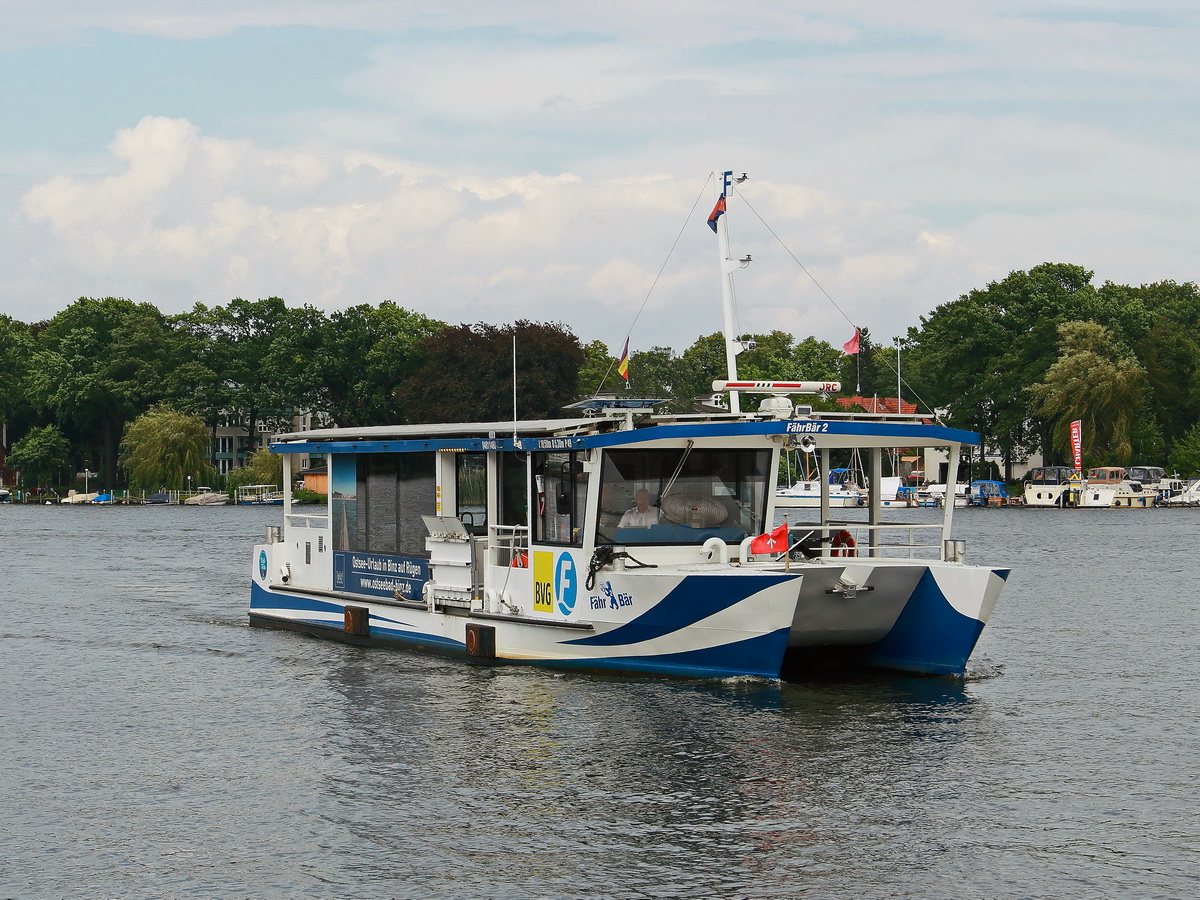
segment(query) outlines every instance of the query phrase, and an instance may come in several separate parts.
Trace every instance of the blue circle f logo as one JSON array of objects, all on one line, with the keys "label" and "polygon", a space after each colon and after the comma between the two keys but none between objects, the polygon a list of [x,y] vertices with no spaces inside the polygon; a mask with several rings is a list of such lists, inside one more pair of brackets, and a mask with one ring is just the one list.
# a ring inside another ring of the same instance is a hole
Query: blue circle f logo
[{"label": "blue circle f logo", "polygon": [[576,603],[577,597],[578,578],[576,566],[570,554],[564,552],[559,556],[555,571],[554,587],[556,596],[558,600],[558,609],[565,616],[571,613]]}]

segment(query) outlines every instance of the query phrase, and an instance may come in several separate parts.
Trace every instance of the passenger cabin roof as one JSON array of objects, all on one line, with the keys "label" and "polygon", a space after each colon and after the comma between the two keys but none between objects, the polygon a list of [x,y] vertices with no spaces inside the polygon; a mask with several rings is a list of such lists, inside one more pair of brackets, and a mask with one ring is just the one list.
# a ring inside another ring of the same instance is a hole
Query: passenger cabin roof
[{"label": "passenger cabin roof", "polygon": [[588,418],[494,422],[454,423],[316,429],[277,435],[276,440],[281,442],[304,441],[379,441],[383,440],[402,441],[427,438],[480,437],[542,436],[587,429],[595,429],[598,419]]},{"label": "passenger cabin roof", "polygon": [[321,429],[279,435],[271,449],[283,453],[410,452],[428,450],[495,451],[510,450],[575,449],[638,444],[653,440],[748,439],[777,436],[796,442],[810,436],[817,445],[831,448],[948,446],[953,444],[978,445],[976,433],[931,424],[919,417],[868,414],[818,413],[796,419],[781,419],[758,413],[726,414],[638,415],[628,412],[582,418]]}]

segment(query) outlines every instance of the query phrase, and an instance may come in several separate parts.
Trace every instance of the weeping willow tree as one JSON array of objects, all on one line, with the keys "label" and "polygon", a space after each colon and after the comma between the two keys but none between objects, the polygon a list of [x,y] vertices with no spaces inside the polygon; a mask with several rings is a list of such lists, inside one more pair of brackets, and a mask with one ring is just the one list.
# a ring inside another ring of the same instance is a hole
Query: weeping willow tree
[{"label": "weeping willow tree", "polygon": [[185,489],[190,475],[195,485],[209,482],[215,473],[207,458],[210,444],[209,430],[198,416],[186,415],[164,406],[156,406],[126,425],[120,447],[120,466],[127,476],[131,487],[142,490]]},{"label": "weeping willow tree", "polygon": [[226,480],[226,488],[232,495],[238,487],[257,484],[263,484],[281,487],[283,483],[283,456],[271,453],[267,448],[262,448],[252,453],[244,467],[237,468],[228,473]]},{"label": "weeping willow tree", "polygon": [[1128,462],[1132,452],[1131,434],[1145,387],[1146,375],[1142,366],[1105,326],[1089,322],[1075,321],[1061,324],[1058,329],[1061,342],[1060,357],[1050,366],[1043,381],[1031,387],[1035,412],[1052,423],[1055,448],[1064,451],[1063,459],[1069,458],[1070,422],[1081,419],[1084,452],[1092,464],[1122,464]]}]

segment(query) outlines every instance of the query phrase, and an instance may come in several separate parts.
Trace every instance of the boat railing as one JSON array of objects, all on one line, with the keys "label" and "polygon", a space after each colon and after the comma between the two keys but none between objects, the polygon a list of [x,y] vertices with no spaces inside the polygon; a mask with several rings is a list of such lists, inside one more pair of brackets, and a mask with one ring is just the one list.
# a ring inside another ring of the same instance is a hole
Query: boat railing
[{"label": "boat railing", "polygon": [[287,524],[292,527],[317,528],[325,529],[329,528],[329,516],[326,514],[311,514],[303,513],[299,514],[293,513],[287,517]]},{"label": "boat railing", "polygon": [[[831,521],[818,530],[836,537],[834,541],[824,546],[824,554],[830,556],[846,556],[849,549],[858,557],[919,559],[941,559],[943,553],[942,524],[897,523],[872,525],[857,521]],[[837,547],[836,535],[843,531],[849,533],[853,544],[847,542]]]},{"label": "boat railing", "polygon": [[527,526],[488,525],[488,564],[494,566],[529,567],[529,530]]}]

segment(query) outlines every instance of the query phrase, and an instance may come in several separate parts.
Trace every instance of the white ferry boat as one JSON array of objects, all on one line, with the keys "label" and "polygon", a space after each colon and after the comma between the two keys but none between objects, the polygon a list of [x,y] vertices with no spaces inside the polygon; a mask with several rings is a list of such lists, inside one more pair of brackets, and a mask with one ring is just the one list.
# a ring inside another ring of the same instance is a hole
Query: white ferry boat
[{"label": "white ferry boat", "polygon": [[[729,392],[729,413],[662,416],[643,404],[589,401],[576,405],[574,419],[317,430],[281,435],[271,447],[284,461],[283,520],[253,552],[249,623],[356,643],[424,650],[486,664],[512,663],[685,677],[786,676],[793,668],[834,664],[936,675],[961,675],[1008,576],[1008,569],[964,564],[965,544],[952,538],[953,503],[945,506],[940,523],[884,523],[880,496],[871,494],[863,511],[834,510],[825,478],[811,522],[777,522],[774,484],[781,453],[793,448],[818,455],[821,471],[830,472],[830,451],[857,449],[866,457],[870,483],[881,485],[882,453],[896,446],[946,449],[953,487],[961,447],[978,445],[978,436],[909,416],[814,412],[785,395],[840,390],[838,383],[738,381],[731,348],[728,381],[713,383],[714,391]],[[327,507],[292,505],[293,457],[301,453],[326,455],[331,483]],[[733,272],[722,215],[716,219],[723,272]],[[757,412],[740,412],[740,395],[768,394]]]}]

